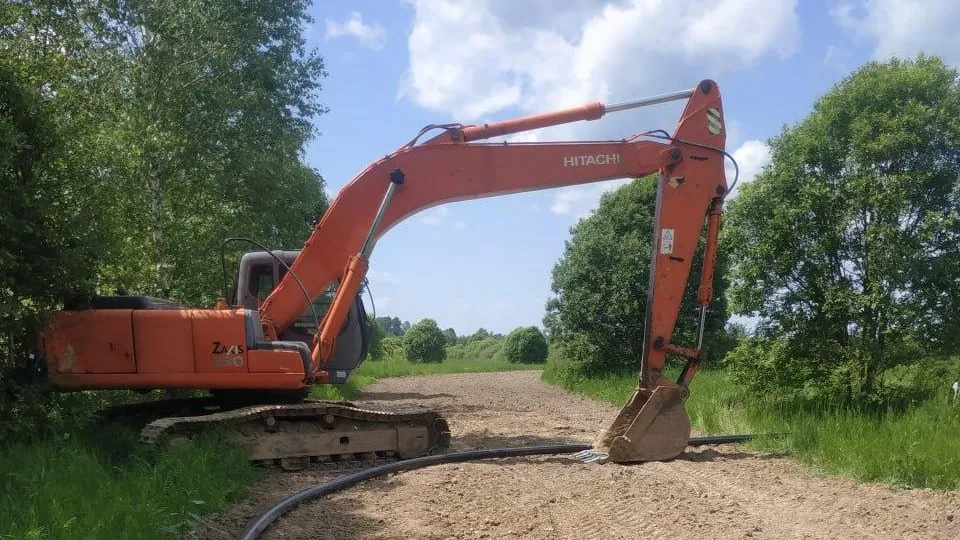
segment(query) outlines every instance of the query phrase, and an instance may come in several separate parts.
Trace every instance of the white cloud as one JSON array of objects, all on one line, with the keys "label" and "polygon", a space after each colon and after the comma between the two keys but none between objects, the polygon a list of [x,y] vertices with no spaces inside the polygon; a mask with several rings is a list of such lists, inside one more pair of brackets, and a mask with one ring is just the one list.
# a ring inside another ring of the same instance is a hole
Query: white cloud
[{"label": "white cloud", "polygon": [[884,60],[892,56],[911,57],[920,52],[939,55],[952,64],[960,64],[960,41],[957,37],[957,29],[960,25],[960,3],[954,0],[934,1],[900,0],[866,0],[857,2],[841,2],[830,11],[834,21],[844,29],[851,30],[860,36],[877,40],[873,55],[876,60]]},{"label": "white cloud", "polygon": [[360,13],[352,10],[347,19],[342,22],[338,22],[329,18],[326,19],[326,29],[325,40],[335,39],[341,37],[348,36],[356,38],[363,46],[375,50],[380,50],[383,48],[387,35],[385,28],[379,22],[372,25],[365,24]]},{"label": "white cloud", "polygon": [[450,209],[445,206],[440,206],[434,209],[426,211],[421,219],[424,224],[434,227],[441,225],[450,213]]},{"label": "white cloud", "polygon": [[823,63],[831,67],[841,74],[846,74],[851,71],[852,67],[853,55],[851,51],[844,47],[831,45],[826,49],[823,60]]},{"label": "white cloud", "polygon": [[596,209],[603,193],[614,190],[629,182],[629,179],[618,179],[586,185],[573,186],[560,189],[554,195],[553,201],[550,207],[551,212],[558,215],[569,215],[576,221],[593,213]]},{"label": "white cloud", "polygon": [[[753,180],[758,173],[770,162],[770,149],[768,145],[759,140],[750,140],[745,142],[731,153],[736,161],[739,168],[739,178],[730,198],[735,197],[741,186]],[[728,184],[732,184],[734,180],[734,168],[730,161],[726,159],[726,173]]]},{"label": "white cloud", "polygon": [[800,32],[795,12],[796,0],[574,0],[558,10],[548,0],[514,1],[466,0],[412,0],[415,11],[414,25],[409,37],[410,66],[401,92],[423,107],[447,113],[459,121],[475,121],[514,106],[525,112],[550,110],[597,100],[611,102],[690,87],[703,78],[720,76],[749,66],[769,54],[788,56],[798,48]]}]

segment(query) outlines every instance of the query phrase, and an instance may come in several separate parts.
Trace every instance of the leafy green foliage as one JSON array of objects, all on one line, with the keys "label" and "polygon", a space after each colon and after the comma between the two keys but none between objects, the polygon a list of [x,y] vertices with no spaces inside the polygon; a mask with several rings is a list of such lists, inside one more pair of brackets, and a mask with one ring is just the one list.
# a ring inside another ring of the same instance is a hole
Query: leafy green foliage
[{"label": "leafy green foliage", "polygon": [[383,344],[383,341],[386,336],[386,333],[380,323],[376,320],[372,320],[370,323],[370,338],[369,357],[373,360],[380,360],[384,358],[385,352]]},{"label": "leafy green foliage", "polygon": [[507,335],[503,343],[503,355],[506,361],[513,363],[546,363],[548,352],[548,345],[545,337],[539,328],[535,326],[518,327]]},{"label": "leafy green foliage", "polygon": [[475,332],[467,337],[466,341],[469,342],[479,341],[487,338],[492,337],[492,334],[484,328],[481,327]]},{"label": "leafy green foliage", "polygon": [[[562,257],[553,268],[551,286],[554,296],[548,301],[544,324],[551,338],[563,344],[566,351],[588,373],[612,372],[637,369],[642,352],[656,192],[654,179],[637,180],[603,195],[596,213],[579,221],[572,229]],[[723,354],[727,345],[723,327],[727,317],[724,296],[726,256],[719,252],[716,263],[715,300],[708,312],[704,346],[717,357]],[[702,244],[695,258],[673,340],[681,344],[696,343],[696,331],[699,324],[699,307],[696,302],[702,256]]]},{"label": "leafy green foliage", "polygon": [[468,345],[472,343],[485,340],[489,338],[492,338],[496,340],[502,340],[505,336],[499,333],[493,333],[481,327],[475,332],[473,334],[457,336],[456,340],[456,344],[461,345]]},{"label": "leafy green foliage", "polygon": [[960,157],[960,91],[957,72],[936,59],[920,56],[916,60],[866,64],[819,99],[808,117],[771,140],[772,163],[731,202],[722,243],[735,260],[730,295],[735,312],[759,316],[757,338],[744,343],[728,359],[740,381],[756,391],[778,390],[804,395],[812,393],[847,401],[877,400],[883,392],[881,381],[888,370],[931,354],[950,354],[960,350]]},{"label": "leafy green foliage", "polygon": [[[182,2],[167,0],[145,3],[52,0],[48,2],[4,2],[0,13],[0,205],[0,374],[21,379],[36,371],[36,363],[25,361],[44,312],[63,307],[82,307],[91,295],[121,292],[169,297],[195,305],[212,306],[221,289],[220,270],[213,257],[225,236],[249,236],[276,248],[298,248],[327,206],[321,176],[302,161],[303,148],[315,134],[310,121],[327,111],[317,98],[325,72],[321,57],[305,48],[301,30],[309,21],[306,2]],[[17,408],[22,412],[55,410],[56,403]]]},{"label": "leafy green foliage", "polygon": [[447,345],[452,345],[456,344],[458,339],[457,335],[455,331],[452,327],[448,327],[443,331],[445,336]]},{"label": "leafy green foliage", "polygon": [[386,334],[390,336],[403,336],[406,330],[410,328],[410,323],[406,321],[402,321],[397,317],[377,317],[376,319],[382,326]]},{"label": "leafy green foliage", "polygon": [[404,333],[403,342],[406,359],[411,362],[442,362],[446,357],[446,337],[437,325],[435,320],[426,318],[413,325]]},{"label": "leafy green foliage", "polygon": [[449,357],[455,359],[482,361],[499,361],[503,360],[503,339],[488,335],[489,336],[474,340],[462,342],[452,346],[447,347]]},{"label": "leafy green foliage", "polygon": [[405,357],[404,348],[404,342],[402,337],[396,336],[385,336],[382,342],[384,357],[387,358],[394,358]]}]

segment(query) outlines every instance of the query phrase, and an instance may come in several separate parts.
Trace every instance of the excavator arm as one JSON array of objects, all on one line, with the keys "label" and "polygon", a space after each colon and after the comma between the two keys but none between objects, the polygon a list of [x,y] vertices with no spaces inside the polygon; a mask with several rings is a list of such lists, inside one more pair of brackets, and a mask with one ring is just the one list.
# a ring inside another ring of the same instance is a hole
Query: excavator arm
[{"label": "excavator arm", "polygon": [[[640,434],[671,440],[659,446],[670,446],[669,454],[689,437],[689,420],[676,417],[702,354],[703,315],[712,297],[712,277],[722,200],[728,190],[723,167],[725,136],[720,90],[714,82],[706,79],[691,90],[610,106],[596,103],[572,109],[481,126],[444,125],[441,134],[419,145],[414,141],[368,166],[341,190],[302,248],[286,276],[264,302],[259,313],[266,339],[276,339],[330,284],[337,283],[336,296],[321,323],[312,346],[312,370],[322,372],[335,347],[336,338],[368,268],[368,260],[377,239],[402,220],[424,210],[443,203],[624,178],[636,178],[658,173],[655,220],[643,355],[637,393],[598,444],[597,459],[632,461],[663,458],[664,452],[638,453],[619,448]],[[570,122],[596,119],[607,113],[679,99],[688,99],[673,136],[650,132],[619,141],[543,143],[489,143],[485,139]],[[692,347],[671,342],[696,247],[707,221],[707,243],[698,298],[702,311],[699,343]],[[689,359],[679,381],[672,383],[660,375],[668,353]],[[658,421],[666,421],[674,433],[658,434]]]}]

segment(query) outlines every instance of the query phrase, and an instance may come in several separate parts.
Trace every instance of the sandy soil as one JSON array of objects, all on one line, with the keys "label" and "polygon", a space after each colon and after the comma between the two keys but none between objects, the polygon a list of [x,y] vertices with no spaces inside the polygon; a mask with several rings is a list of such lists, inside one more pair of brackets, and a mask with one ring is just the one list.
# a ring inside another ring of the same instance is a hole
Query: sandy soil
[{"label": "sandy soil", "polygon": [[[263,537],[271,539],[493,539],[497,538],[570,539],[833,538],[960,539],[960,493],[940,493],[929,490],[900,490],[833,477],[815,476],[790,459],[752,452],[733,445],[695,449],[670,462],[627,466],[582,464],[567,456],[512,459],[433,467],[374,480],[328,498],[307,503],[274,524]],[[569,394],[540,382],[538,372],[445,375],[382,380],[371,387],[356,400],[379,406],[425,407],[440,410],[448,417],[454,436],[454,450],[571,442],[588,443],[616,414],[616,408]],[[204,531],[204,538],[233,538],[255,514],[275,500],[329,476],[320,472],[276,473],[255,487],[246,501],[212,520]]]}]

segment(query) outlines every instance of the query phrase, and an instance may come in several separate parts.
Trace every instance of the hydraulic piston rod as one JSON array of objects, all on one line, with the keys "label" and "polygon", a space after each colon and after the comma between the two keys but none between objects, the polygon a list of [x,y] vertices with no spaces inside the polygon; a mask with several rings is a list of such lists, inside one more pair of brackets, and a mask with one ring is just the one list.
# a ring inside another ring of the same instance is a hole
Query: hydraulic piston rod
[{"label": "hydraulic piston rod", "polygon": [[510,120],[476,126],[468,126],[459,131],[459,139],[464,142],[473,141],[584,120],[597,120],[606,114],[673,101],[688,99],[694,94],[694,90],[683,90],[665,94],[607,105],[597,102],[591,103],[577,107]]},{"label": "hydraulic piston rod", "polygon": [[680,100],[687,99],[693,94],[693,90],[684,90],[666,94],[622,102],[604,106],[605,113],[619,112],[625,110]]}]

